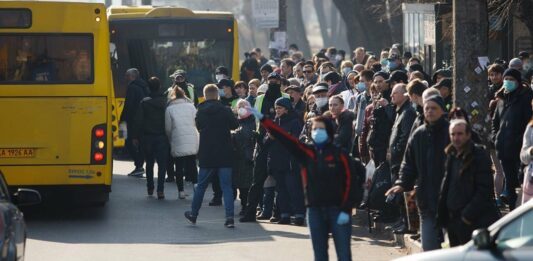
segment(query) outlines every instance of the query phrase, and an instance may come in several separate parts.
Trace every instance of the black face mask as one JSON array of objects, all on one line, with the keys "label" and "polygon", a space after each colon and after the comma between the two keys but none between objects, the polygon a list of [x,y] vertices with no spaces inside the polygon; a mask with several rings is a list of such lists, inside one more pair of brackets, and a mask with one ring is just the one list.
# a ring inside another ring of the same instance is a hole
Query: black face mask
[{"label": "black face mask", "polygon": [[281,96],[281,92],[280,91],[281,85],[276,83],[269,83],[268,86],[268,88],[265,94],[265,97],[271,99],[276,99],[280,97]]},{"label": "black face mask", "polygon": [[175,82],[176,85],[182,88],[182,89],[187,87],[187,86],[186,82]]}]

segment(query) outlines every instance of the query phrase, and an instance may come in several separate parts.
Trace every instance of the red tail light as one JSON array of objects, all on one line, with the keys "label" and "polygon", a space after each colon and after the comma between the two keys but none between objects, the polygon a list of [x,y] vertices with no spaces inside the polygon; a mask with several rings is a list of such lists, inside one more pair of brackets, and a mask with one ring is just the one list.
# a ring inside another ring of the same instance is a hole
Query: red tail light
[{"label": "red tail light", "polygon": [[98,152],[94,154],[94,160],[97,161],[101,161],[105,158],[104,157],[103,153]]},{"label": "red tail light", "polygon": [[104,129],[101,129],[99,128],[95,130],[95,135],[97,138],[101,138],[104,137],[105,133]]}]

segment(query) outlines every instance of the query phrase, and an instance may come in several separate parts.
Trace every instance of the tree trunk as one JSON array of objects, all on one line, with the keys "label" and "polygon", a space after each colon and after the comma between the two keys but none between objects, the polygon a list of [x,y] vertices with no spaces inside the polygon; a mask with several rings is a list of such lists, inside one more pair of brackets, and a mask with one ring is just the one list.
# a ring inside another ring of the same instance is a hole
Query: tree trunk
[{"label": "tree trunk", "polygon": [[331,44],[330,37],[328,33],[328,27],[327,20],[325,15],[324,8],[322,0],[313,0],[318,20],[322,37],[323,41],[323,46],[326,47],[330,45]]},{"label": "tree trunk", "polygon": [[453,98],[454,106],[460,107],[470,112],[472,117],[470,121],[474,129],[479,133],[481,137],[486,138],[490,130],[489,123],[486,119],[488,114],[488,100],[486,94],[488,84],[487,79],[487,69],[485,68],[481,71],[475,72],[476,68],[481,68],[477,57],[484,57],[488,56],[488,21],[487,4],[486,0],[453,0],[453,82],[454,80]]},{"label": "tree trunk", "polygon": [[[523,1],[519,1],[516,7],[518,19],[522,21],[528,29],[531,38],[533,38],[533,15],[531,14],[531,10],[533,10],[533,0],[521,0]],[[533,40],[531,43],[530,49],[533,50]]]},{"label": "tree trunk", "polygon": [[297,44],[299,48],[303,53],[305,57],[311,57],[311,52],[302,15],[302,0],[291,0],[287,2],[287,27],[288,40],[289,44],[293,43]]}]

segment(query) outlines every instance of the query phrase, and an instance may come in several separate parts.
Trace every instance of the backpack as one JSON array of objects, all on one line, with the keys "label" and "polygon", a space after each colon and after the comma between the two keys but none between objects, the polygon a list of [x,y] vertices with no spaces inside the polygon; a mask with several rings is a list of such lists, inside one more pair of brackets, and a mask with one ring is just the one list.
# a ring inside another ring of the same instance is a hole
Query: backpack
[{"label": "backpack", "polygon": [[386,199],[385,194],[389,188],[390,189],[392,185],[389,165],[386,161],[376,168],[372,179],[372,183],[369,192],[367,204],[368,208],[374,210],[383,210],[387,207],[385,201]]},{"label": "backpack", "polygon": [[[360,159],[351,157],[347,154],[344,154],[348,160],[348,164],[350,169],[351,177],[351,187],[352,195],[350,195],[354,202],[354,206],[359,206],[363,200],[364,194],[364,186],[366,178],[366,169],[364,165]],[[340,160],[340,153],[342,149],[339,147],[336,151],[336,158]]]}]

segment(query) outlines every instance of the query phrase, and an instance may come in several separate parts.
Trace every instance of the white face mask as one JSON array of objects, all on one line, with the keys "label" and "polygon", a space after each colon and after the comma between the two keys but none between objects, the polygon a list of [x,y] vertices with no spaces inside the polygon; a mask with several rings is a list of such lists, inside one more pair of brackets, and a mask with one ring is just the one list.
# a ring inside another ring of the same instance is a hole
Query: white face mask
[{"label": "white face mask", "polygon": [[249,116],[249,113],[247,109],[242,107],[240,108],[239,108],[237,112],[238,112],[239,118],[245,118]]},{"label": "white face mask", "polygon": [[341,61],[342,59],[342,55],[336,55],[335,58],[336,61]]},{"label": "white face mask", "polygon": [[316,98],[315,103],[319,109],[320,108],[321,108],[326,105],[328,101],[327,97],[319,97],[321,98]]},{"label": "white face mask", "polygon": [[223,74],[216,74],[215,77],[216,81],[218,82],[223,79],[225,78]]}]

